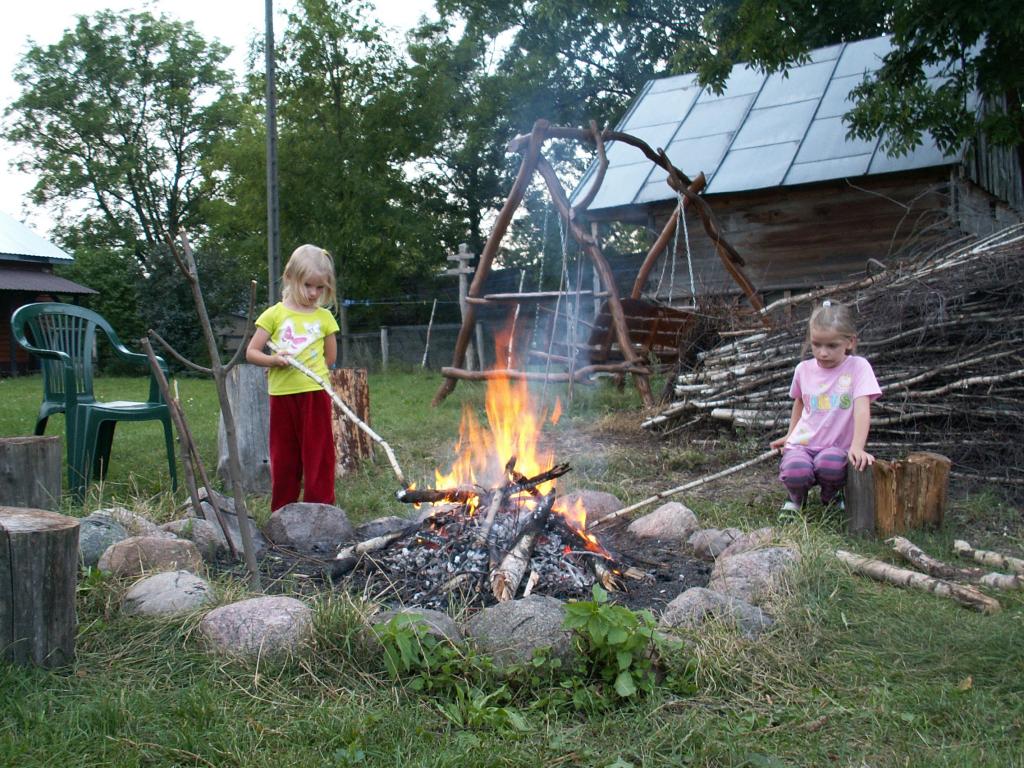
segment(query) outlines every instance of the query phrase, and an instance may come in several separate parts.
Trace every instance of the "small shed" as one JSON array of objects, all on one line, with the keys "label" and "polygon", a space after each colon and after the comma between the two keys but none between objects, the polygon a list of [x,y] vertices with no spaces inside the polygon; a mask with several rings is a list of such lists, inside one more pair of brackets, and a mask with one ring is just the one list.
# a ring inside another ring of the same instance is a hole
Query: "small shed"
[{"label": "small shed", "polygon": [[53,274],[53,266],[60,264],[70,264],[74,258],[15,219],[0,211],[0,376],[17,374],[38,368],[38,364],[12,338],[10,320],[15,310],[22,305],[38,301],[51,301],[96,294],[95,290]]},{"label": "small shed", "polygon": [[[708,180],[704,194],[718,218],[722,230],[747,263],[745,272],[762,292],[770,294],[834,283],[864,269],[870,258],[881,261],[954,232],[984,234],[1021,220],[1024,202],[1021,166],[1017,150],[991,147],[980,140],[952,154],[943,154],[928,135],[922,145],[903,157],[887,157],[880,140],[849,139],[842,115],[852,107],[847,96],[867,75],[878,69],[892,46],[887,36],[813,50],[806,63],[769,76],[745,64],[734,67],[721,95],[702,89],[693,73],[649,81],[616,128],[666,151],[673,164],[692,178],[703,172]],[[666,183],[666,173],[629,146],[620,143],[608,145],[608,167],[603,185],[587,211],[588,220],[600,223],[619,222],[645,226],[654,239],[676,206],[675,194]],[[691,230],[688,250],[685,230],[676,237],[677,267],[671,290],[655,269],[647,291],[664,301],[691,299],[686,258],[689,251],[697,295],[737,294],[737,287],[723,269],[711,243]],[[596,164],[587,171],[573,196],[581,200],[596,176]],[[937,72],[931,81],[936,86],[942,81]]]}]

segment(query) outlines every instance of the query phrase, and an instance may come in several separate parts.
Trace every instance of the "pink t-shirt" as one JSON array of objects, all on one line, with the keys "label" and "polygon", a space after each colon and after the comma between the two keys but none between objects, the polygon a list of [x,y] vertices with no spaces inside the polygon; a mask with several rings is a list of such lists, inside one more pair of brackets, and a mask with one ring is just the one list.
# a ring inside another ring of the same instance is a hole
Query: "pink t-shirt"
[{"label": "pink t-shirt", "polygon": [[856,398],[866,396],[874,401],[882,394],[870,364],[865,358],[851,355],[833,369],[822,368],[815,359],[803,360],[796,368],[790,391],[790,397],[803,401],[803,411],[797,426],[786,445],[799,445],[818,450],[835,446],[847,450],[851,447],[853,435],[853,403]]}]

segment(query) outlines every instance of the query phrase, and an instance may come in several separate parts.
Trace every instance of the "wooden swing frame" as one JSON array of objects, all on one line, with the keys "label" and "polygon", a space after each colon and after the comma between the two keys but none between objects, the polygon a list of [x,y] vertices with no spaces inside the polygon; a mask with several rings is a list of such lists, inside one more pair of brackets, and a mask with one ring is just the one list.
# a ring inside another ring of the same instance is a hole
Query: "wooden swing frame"
[{"label": "wooden swing frame", "polygon": [[[690,205],[695,209],[725,268],[743,291],[754,309],[762,311],[763,303],[743,270],[745,262],[724,237],[707,202],[699,194],[707,182],[703,174],[692,180],[672,164],[663,149],[654,150],[644,141],[626,133],[599,129],[592,120],[589,129],[549,125],[545,120],[537,120],[529,134],[518,135],[508,143],[507,151],[521,153],[522,159],[515,182],[497,217],[481,255],[468,293],[464,316],[455,347],[451,366],[442,368],[444,379],[433,399],[435,407],[452,392],[458,380],[484,380],[497,377],[554,381],[577,381],[596,372],[631,374],[646,407],[653,406],[649,377],[652,372],[636,348],[612,272],[596,238],[587,233],[584,214],[601,188],[608,166],[604,144],[609,141],[616,141],[636,147],[653,163],[666,171],[668,184],[680,197],[680,201],[639,269],[630,298],[641,302],[641,292],[652,269],[675,233],[682,212]],[[521,294],[483,295],[483,290],[502,240],[535,173],[539,173],[561,218],[568,222],[568,231],[589,258],[601,282],[609,320],[607,347],[616,344],[623,360],[616,362],[599,362],[560,373],[511,370],[470,371],[463,368],[466,351],[475,330],[477,306],[529,300],[533,295]],[[585,197],[573,207],[553,168],[542,152],[544,142],[553,139],[572,140],[594,144],[599,160],[595,180]]]}]

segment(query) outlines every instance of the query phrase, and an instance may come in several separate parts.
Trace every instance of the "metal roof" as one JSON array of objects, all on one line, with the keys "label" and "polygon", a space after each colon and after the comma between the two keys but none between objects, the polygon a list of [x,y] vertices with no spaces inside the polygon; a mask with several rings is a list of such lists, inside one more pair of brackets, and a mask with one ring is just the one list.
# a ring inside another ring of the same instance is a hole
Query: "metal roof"
[{"label": "metal roof", "polygon": [[18,261],[41,261],[61,263],[71,263],[73,257],[47,240],[37,235],[25,225],[0,211],[0,259]]},{"label": "metal roof", "polygon": [[16,291],[36,293],[71,294],[97,294],[96,290],[50,273],[27,269],[0,265],[0,290]]},{"label": "metal roof", "polygon": [[[962,153],[944,155],[927,134],[922,146],[899,158],[888,157],[880,147],[881,137],[868,141],[847,138],[843,114],[850,109],[849,92],[879,66],[891,47],[888,36],[812,50],[807,63],[768,76],[742,63],[734,67],[720,95],[701,88],[693,74],[650,80],[616,128],[648,142],[654,149],[664,148],[671,161],[691,178],[703,171],[708,180],[704,194],[721,194],[959,163]],[[588,210],[605,209],[673,199],[674,193],[665,182],[666,173],[629,145],[612,142],[607,147],[608,167],[603,185]],[[590,166],[573,195],[574,200],[583,196],[593,181],[597,165]]]}]

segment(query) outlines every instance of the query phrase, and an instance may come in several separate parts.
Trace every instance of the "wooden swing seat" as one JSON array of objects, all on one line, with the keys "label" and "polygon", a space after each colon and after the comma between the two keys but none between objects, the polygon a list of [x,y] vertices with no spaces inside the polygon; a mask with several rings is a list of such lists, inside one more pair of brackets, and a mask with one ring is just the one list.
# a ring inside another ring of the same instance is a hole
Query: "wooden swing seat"
[{"label": "wooden swing seat", "polygon": [[[625,298],[620,301],[625,317],[628,334],[634,350],[643,360],[650,360],[652,355],[661,363],[669,364],[678,361],[680,349],[697,329],[697,315],[691,310],[671,308],[642,299]],[[590,364],[602,364],[622,361],[624,357],[615,338],[608,302],[604,302],[596,318],[585,350]]]}]

